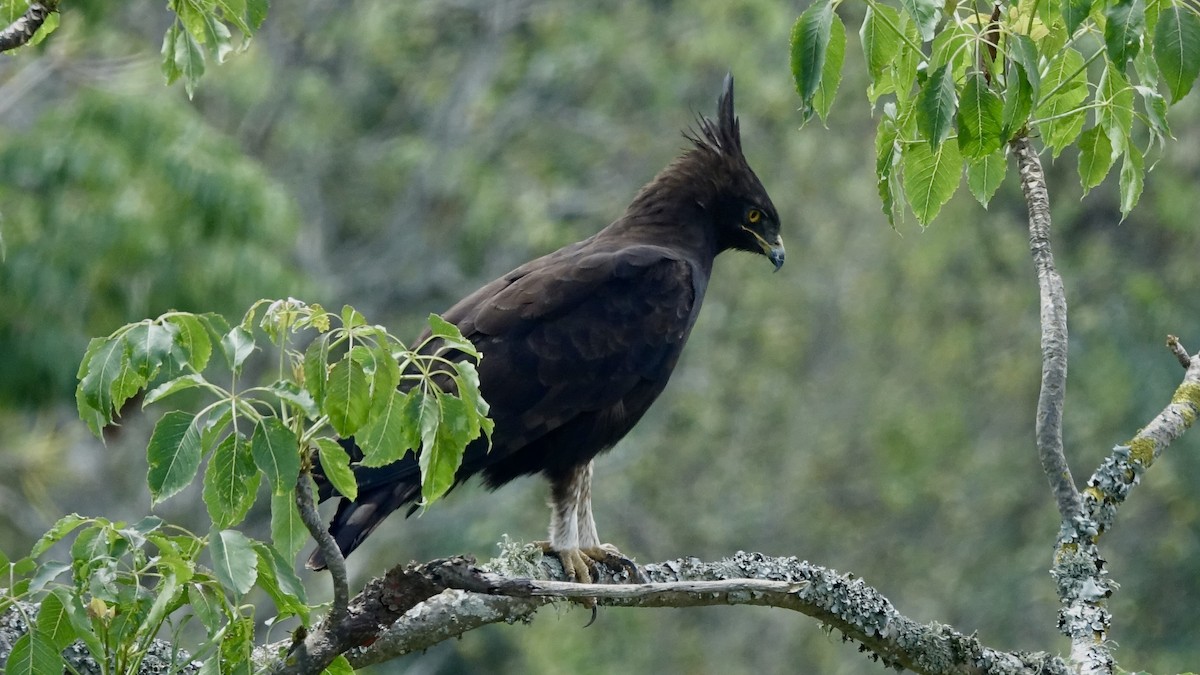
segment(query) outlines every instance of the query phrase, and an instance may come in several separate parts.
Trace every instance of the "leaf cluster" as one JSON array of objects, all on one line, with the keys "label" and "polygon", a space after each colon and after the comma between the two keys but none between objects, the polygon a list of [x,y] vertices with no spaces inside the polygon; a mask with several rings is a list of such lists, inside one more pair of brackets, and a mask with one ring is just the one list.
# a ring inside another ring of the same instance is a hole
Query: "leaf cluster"
[{"label": "leaf cluster", "polygon": [[[1146,152],[1169,137],[1166,94],[1174,104],[1190,91],[1200,70],[1200,9],[1181,0],[1020,0],[996,3],[986,12],[973,2],[941,3],[931,0],[901,0],[899,7],[869,0],[859,34],[870,81],[866,94],[873,107],[882,104],[876,143],[876,178],[884,213],[894,225],[895,214],[906,201],[920,223],[927,226],[956,191],[965,170],[970,193],[985,207],[1004,179],[1006,143],[1019,135],[1038,135],[1055,156],[1071,145],[1079,146],[1078,172],[1085,191],[1101,183],[1118,161],[1122,215],[1127,215],[1141,197]],[[805,118],[828,117],[845,53],[845,31],[833,0],[819,0],[798,17],[792,35],[792,69]]]},{"label": "leaf cluster", "polygon": [[[284,616],[298,616],[307,623],[310,609],[293,571],[294,560],[308,535],[297,506],[297,481],[308,481],[314,460],[338,493],[353,499],[358,494],[354,466],[380,467],[417,452],[422,476],[423,504],[430,504],[450,489],[467,444],[493,431],[487,405],[480,393],[476,363],[483,357],[453,324],[431,314],[428,337],[412,349],[348,305],[336,316],[320,306],[290,299],[257,301],[234,327],[218,315],[173,312],[127,325],[89,345],[79,369],[76,399],[80,416],[97,436],[116,419],[130,400],[141,394],[143,408],[192,390],[209,400],[197,410],[171,410],[157,420],[147,448],[147,480],[154,504],[170,498],[195,481],[206,457],[202,493],[213,527],[204,538],[191,537],[186,550],[192,557],[178,564],[161,552],[161,537],[140,533],[141,539],[117,545],[124,527],[68,516],[34,548],[33,559],[75,528],[92,521],[104,538],[120,555],[80,549],[80,560],[133,557],[132,568],[141,569],[137,551],[146,542],[159,548],[152,566],[160,578],[176,578],[156,595],[168,610],[159,621],[187,601],[212,635],[219,626],[213,616],[225,616],[224,630],[237,632],[249,645],[252,624],[238,628],[241,618],[232,602],[258,585],[269,593]],[[257,542],[235,530],[255,503],[264,475],[270,487],[271,543]],[[253,355],[277,354],[276,379],[269,384],[240,387]],[[79,576],[74,602],[84,607],[95,598],[111,605],[119,596],[114,593],[97,594],[86,581],[100,573],[91,567]],[[206,549],[211,559],[211,587],[183,596],[185,584],[196,578],[195,556]],[[197,608],[217,588],[233,614]],[[356,464],[340,440],[353,437],[363,453]],[[214,373],[229,375],[229,386],[216,385]],[[294,344],[303,335],[315,334],[303,349]],[[222,642],[221,659],[232,658]],[[67,569],[47,562],[41,569]]]},{"label": "leaf cluster", "polygon": [[176,14],[164,37],[162,49],[162,71],[169,85],[182,77],[189,97],[193,95],[196,85],[205,72],[206,62],[210,59],[221,64],[234,49],[231,27],[240,33],[241,39],[237,49],[242,52],[249,46],[252,36],[261,26],[267,15],[268,0],[169,0],[168,8]]},{"label": "leaf cluster", "polygon": [[[255,606],[238,602],[255,583],[267,591],[279,610],[279,617],[298,616],[307,624],[310,611],[303,586],[290,563],[271,547],[232,530],[216,531],[201,537],[151,516],[133,524],[72,514],[62,518],[33,546],[29,556],[12,562],[0,551],[0,572],[9,591],[0,600],[0,612],[28,612],[29,601],[36,601],[36,615],[23,617],[30,629],[13,645],[5,664],[5,673],[66,673],[62,652],[70,645],[80,642],[104,673],[135,672],[161,632],[169,626],[176,634],[191,622],[199,622],[206,637],[188,658],[202,662],[206,672],[249,672],[255,625]],[[66,549],[66,560],[51,558],[51,552]],[[209,565],[201,559],[207,549]]]}]

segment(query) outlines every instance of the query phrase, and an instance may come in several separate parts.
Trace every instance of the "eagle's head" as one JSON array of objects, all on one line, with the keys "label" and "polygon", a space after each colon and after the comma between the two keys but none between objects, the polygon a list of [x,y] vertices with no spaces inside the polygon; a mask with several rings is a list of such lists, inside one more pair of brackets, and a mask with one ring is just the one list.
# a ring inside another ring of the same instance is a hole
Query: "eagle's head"
[{"label": "eagle's head", "polygon": [[785,253],[780,233],[780,222],[777,210],[762,184],[747,162],[742,151],[738,120],[734,112],[734,88],[732,75],[727,75],[718,104],[716,121],[700,115],[695,129],[684,133],[695,145],[688,158],[699,162],[710,179],[708,196],[700,205],[714,216],[720,250],[734,249],[760,253],[768,257],[777,270],[783,265]]}]

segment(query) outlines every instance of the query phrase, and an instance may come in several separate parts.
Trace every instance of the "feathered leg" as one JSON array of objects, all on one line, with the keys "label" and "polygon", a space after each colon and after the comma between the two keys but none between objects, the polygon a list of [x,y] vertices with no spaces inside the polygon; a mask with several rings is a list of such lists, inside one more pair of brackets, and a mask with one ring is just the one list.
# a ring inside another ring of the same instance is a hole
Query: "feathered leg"
[{"label": "feathered leg", "polygon": [[587,583],[592,582],[591,569],[598,563],[616,569],[625,569],[633,579],[641,579],[642,575],[634,563],[618,551],[614,545],[600,543],[591,507],[591,481],[593,473],[593,463],[589,462],[584,466],[577,468],[561,479],[552,479],[550,507],[552,512],[549,534],[551,540],[542,543],[543,550],[558,557],[562,563],[565,572],[571,580]]}]

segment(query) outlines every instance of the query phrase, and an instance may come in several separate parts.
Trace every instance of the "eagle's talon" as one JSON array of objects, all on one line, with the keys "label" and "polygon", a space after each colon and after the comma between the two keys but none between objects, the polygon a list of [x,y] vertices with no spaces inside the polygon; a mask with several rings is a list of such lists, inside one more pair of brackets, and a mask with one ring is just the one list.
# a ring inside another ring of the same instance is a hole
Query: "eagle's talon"
[{"label": "eagle's talon", "polygon": [[[559,559],[565,575],[569,581],[580,583],[593,583],[595,579],[603,578],[603,571],[614,572],[624,571],[636,583],[646,583],[646,578],[632,560],[620,553],[616,547],[610,544],[602,544],[596,547],[555,550],[548,541],[535,542],[544,554],[552,555]],[[597,574],[592,574],[593,569]]]}]

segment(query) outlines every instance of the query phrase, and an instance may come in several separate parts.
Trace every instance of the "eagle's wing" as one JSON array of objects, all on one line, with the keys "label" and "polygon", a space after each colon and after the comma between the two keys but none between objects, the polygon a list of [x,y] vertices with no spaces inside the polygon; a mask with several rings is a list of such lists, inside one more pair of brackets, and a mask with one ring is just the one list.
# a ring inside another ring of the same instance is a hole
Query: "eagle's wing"
[{"label": "eagle's wing", "polygon": [[[566,255],[552,255],[522,268],[459,303],[446,314],[484,355],[479,365],[482,393],[490,405],[495,426],[492,451],[485,456],[472,452],[463,465],[469,472],[497,462],[585,415],[595,417],[595,429],[581,430],[604,438],[574,439],[599,450],[612,444],[626,432],[665,385],[695,318],[699,270],[669,248],[645,245],[606,250],[584,246]],[[544,452],[571,453],[573,448],[546,448]],[[531,465],[521,473],[539,470]]]},{"label": "eagle's wing", "polygon": [[[626,434],[665,385],[693,323],[707,277],[705,271],[668,248],[648,245],[605,249],[587,241],[535,260],[476,291],[443,314],[484,354],[479,366],[481,389],[495,424],[490,449],[483,438],[469,445],[457,478],[461,481],[481,470],[492,487],[520,475],[548,471],[585,462]],[[391,512],[420,498],[420,472],[411,455],[398,463],[378,468],[357,467],[358,500],[341,502],[330,528],[344,553],[349,553]],[[317,551],[309,563],[316,570],[325,563]]]}]

